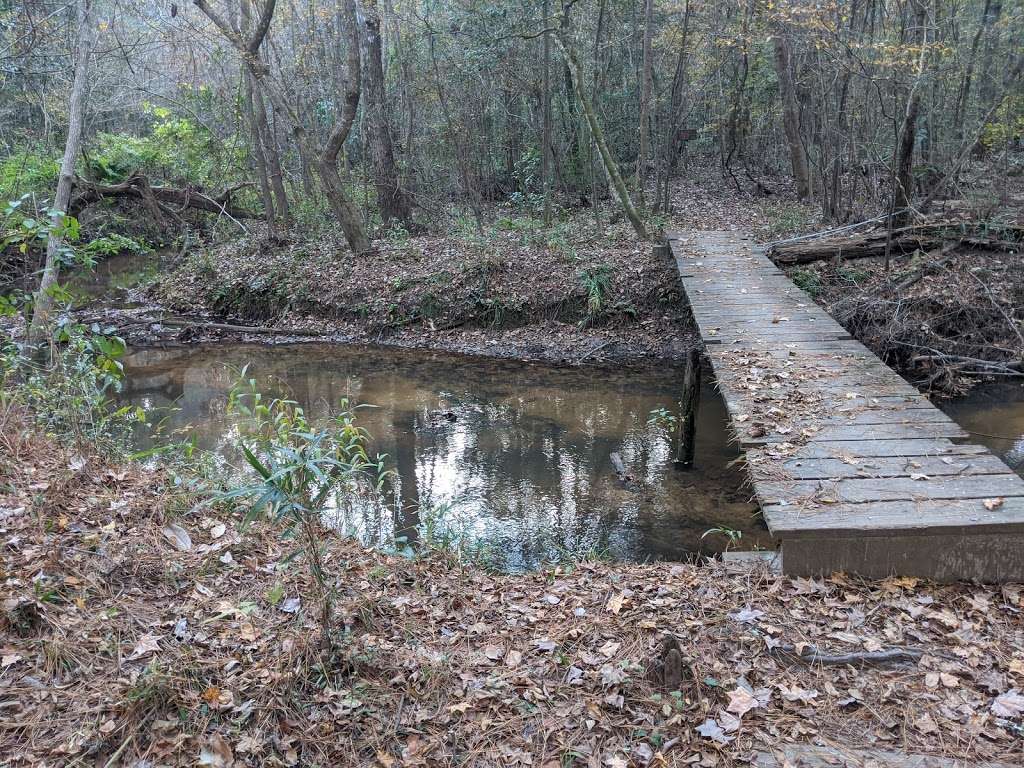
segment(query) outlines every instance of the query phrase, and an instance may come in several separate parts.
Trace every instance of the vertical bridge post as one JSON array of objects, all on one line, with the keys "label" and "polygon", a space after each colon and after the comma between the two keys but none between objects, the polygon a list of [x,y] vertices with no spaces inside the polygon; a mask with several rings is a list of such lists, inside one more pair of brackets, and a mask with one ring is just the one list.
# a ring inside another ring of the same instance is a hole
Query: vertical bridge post
[{"label": "vertical bridge post", "polygon": [[681,402],[681,411],[679,421],[679,433],[678,448],[675,464],[682,469],[692,469],[694,461],[695,438],[697,417],[699,408],[701,384],[701,358],[699,348],[695,345],[689,353],[684,371]]}]

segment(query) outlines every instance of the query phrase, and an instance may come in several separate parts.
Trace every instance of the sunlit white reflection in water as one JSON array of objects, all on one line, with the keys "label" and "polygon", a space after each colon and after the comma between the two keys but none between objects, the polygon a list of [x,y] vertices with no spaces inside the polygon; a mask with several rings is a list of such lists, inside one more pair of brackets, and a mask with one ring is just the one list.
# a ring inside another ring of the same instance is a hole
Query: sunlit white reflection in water
[{"label": "sunlit white reflection in water", "polygon": [[[151,409],[173,406],[164,429],[190,429],[200,446],[238,464],[237,433],[225,411],[226,395],[242,365],[272,393],[286,394],[301,403],[314,420],[325,417],[341,398],[375,407],[358,410],[358,422],[372,435],[371,452],[385,454],[396,479],[383,507],[355,503],[337,510],[336,526],[373,544],[389,545],[397,535],[413,541],[427,527],[437,537],[439,525],[466,546],[479,547],[500,568],[528,568],[566,556],[596,554],[622,560],[682,559],[694,553],[719,551],[726,543],[724,536],[704,533],[720,526],[741,531],[740,549],[772,546],[746,488],[742,469],[731,465],[739,452],[728,443],[724,405],[710,386],[702,394],[696,470],[684,472],[673,467],[674,435],[665,427],[647,424],[652,409],[676,411],[681,370],[669,367],[632,370],[558,367],[418,351],[327,345],[211,345],[169,350],[135,350],[126,358],[125,400]],[[636,483],[628,488],[618,479],[608,457],[618,451]]]}]

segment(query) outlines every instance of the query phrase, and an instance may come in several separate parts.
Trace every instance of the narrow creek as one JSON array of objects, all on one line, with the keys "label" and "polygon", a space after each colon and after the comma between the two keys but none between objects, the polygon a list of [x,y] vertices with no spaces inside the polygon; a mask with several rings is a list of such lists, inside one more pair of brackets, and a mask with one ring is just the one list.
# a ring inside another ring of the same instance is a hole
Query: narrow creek
[{"label": "narrow creek", "polygon": [[[565,557],[595,554],[621,560],[681,559],[730,549],[770,549],[774,545],[750,497],[736,447],[730,443],[725,406],[711,385],[703,391],[694,471],[680,471],[673,465],[674,435],[666,427],[648,423],[652,410],[676,411],[681,369],[676,367],[618,370],[561,367],[421,351],[321,344],[263,346],[236,343],[165,349],[135,349],[127,356],[123,400],[167,416],[164,430],[192,434],[199,445],[229,463],[238,463],[236,438],[225,410],[227,392],[243,365],[272,392],[296,399],[316,419],[333,412],[341,398],[374,407],[359,410],[359,421],[372,435],[372,451],[386,454],[397,479],[388,505],[352,509],[336,521],[338,528],[374,545],[390,545],[398,536],[413,541],[422,527],[442,523],[485,548],[496,565],[508,569],[528,568]],[[1024,476],[1024,385],[998,382],[980,385],[964,397],[936,404],[1018,473]],[[152,279],[158,268],[153,256],[124,255],[105,260],[94,271],[76,275],[71,287],[81,303],[97,300],[130,306],[132,289]],[[618,452],[635,482],[625,485],[615,473],[610,456]]]},{"label": "narrow creek", "polygon": [[[565,556],[597,554],[621,560],[682,559],[693,553],[721,551],[728,539],[708,530],[722,527],[740,531],[740,548],[771,548],[771,541],[744,486],[743,470],[732,463],[740,454],[727,440],[725,406],[710,387],[704,392],[698,433],[697,469],[682,472],[673,465],[674,436],[667,428],[647,423],[653,409],[675,410],[681,371],[670,367],[642,370],[573,369],[430,352],[317,344],[280,346],[226,345],[132,351],[126,359],[125,400],[151,410],[169,407],[167,428],[190,428],[200,446],[233,461],[237,456],[234,433],[225,410],[226,394],[240,368],[301,403],[314,418],[322,417],[343,398],[373,407],[358,410],[358,420],[372,435],[372,451],[386,454],[399,482],[387,515],[362,508],[337,524],[371,544],[387,544],[397,536],[410,538],[440,510],[470,537],[498,555],[502,568],[527,568]],[[629,486],[618,479],[609,456],[618,451],[635,482]]]}]

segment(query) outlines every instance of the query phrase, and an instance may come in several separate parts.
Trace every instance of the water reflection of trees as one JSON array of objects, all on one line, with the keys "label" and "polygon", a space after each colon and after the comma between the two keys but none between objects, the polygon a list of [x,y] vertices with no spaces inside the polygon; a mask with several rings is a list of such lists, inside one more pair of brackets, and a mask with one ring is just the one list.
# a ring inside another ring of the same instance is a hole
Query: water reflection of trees
[{"label": "water reflection of trees", "polygon": [[[671,468],[671,439],[645,422],[653,408],[674,407],[677,371],[613,372],[555,368],[502,361],[477,360],[438,354],[315,346],[292,347],[227,347],[138,353],[128,359],[127,399],[179,404],[176,423],[196,425],[205,446],[224,449],[226,420],[215,404],[222,401],[234,375],[226,367],[240,368],[251,360],[248,373],[298,401],[315,420],[335,409],[341,396],[375,407],[359,411],[359,419],[373,437],[372,450],[387,454],[396,475],[394,499],[385,513],[380,508],[356,510],[356,523],[365,537],[378,542],[400,535],[412,539],[421,520],[420,509],[456,497],[478,533],[514,563],[529,564],[558,552],[603,551],[620,558],[679,557],[683,551],[701,546],[700,533],[722,521],[714,517],[721,500],[735,501],[738,473],[723,470],[736,453],[725,444],[722,406],[709,396],[700,433],[702,463],[716,472],[680,474]],[[620,451],[641,490],[624,490],[611,469],[610,453]],[[715,473],[707,489],[700,485]]]}]

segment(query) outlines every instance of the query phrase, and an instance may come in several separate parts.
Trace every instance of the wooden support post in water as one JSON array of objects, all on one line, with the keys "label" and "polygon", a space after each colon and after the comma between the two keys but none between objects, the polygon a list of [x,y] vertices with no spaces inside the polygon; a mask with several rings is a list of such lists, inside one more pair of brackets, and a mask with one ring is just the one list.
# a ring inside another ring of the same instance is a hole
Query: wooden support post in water
[{"label": "wooden support post in water", "polygon": [[695,347],[690,350],[684,372],[679,425],[679,433],[678,448],[675,464],[681,469],[692,469],[694,461],[694,455],[696,424],[700,400],[701,380],[701,358],[699,349]]}]

